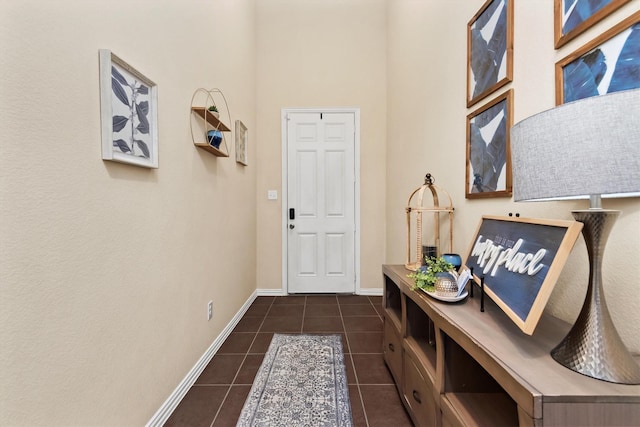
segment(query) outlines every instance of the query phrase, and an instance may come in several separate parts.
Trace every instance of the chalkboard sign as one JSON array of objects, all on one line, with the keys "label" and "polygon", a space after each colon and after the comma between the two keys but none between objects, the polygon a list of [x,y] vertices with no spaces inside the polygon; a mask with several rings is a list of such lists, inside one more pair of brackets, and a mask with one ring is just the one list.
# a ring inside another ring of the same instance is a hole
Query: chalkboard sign
[{"label": "chalkboard sign", "polygon": [[583,226],[581,222],[510,217],[483,216],[469,247],[464,265],[473,269],[475,283],[480,283],[480,278],[484,277],[485,292],[516,324],[524,333],[531,335],[534,330],[567,258]]}]

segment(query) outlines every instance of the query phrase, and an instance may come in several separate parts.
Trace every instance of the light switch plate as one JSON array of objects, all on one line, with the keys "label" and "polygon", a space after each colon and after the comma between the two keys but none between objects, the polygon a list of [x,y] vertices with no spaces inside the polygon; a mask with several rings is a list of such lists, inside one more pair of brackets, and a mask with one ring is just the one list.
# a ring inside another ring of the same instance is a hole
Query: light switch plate
[{"label": "light switch plate", "polygon": [[268,190],[268,192],[267,196],[268,200],[277,200],[278,196],[278,194],[277,190]]}]

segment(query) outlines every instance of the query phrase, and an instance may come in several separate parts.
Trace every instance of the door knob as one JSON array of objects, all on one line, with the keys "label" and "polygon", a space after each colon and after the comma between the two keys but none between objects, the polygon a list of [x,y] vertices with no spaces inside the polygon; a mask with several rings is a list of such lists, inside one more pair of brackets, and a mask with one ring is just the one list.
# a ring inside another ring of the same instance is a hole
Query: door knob
[{"label": "door knob", "polygon": [[289,224],[289,228],[292,229],[296,228],[295,227],[295,225],[293,224]]}]

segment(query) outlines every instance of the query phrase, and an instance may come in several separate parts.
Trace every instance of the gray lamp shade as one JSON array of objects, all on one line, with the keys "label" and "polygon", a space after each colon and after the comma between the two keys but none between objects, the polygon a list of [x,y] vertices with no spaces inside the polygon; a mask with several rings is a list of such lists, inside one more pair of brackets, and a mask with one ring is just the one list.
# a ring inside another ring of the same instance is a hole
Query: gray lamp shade
[{"label": "gray lamp shade", "polygon": [[527,118],[512,127],[510,140],[512,157],[513,191],[515,201],[586,198],[592,195],[600,195],[604,197],[640,197],[640,88],[583,99],[562,105]]}]

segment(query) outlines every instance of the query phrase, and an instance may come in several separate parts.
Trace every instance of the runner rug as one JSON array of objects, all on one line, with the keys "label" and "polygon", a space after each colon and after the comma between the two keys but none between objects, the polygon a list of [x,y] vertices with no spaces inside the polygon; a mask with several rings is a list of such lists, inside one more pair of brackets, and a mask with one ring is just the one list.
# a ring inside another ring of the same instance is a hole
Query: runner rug
[{"label": "runner rug", "polygon": [[353,426],[341,339],[340,335],[294,335],[274,334],[273,338],[242,410],[237,426],[301,426],[344,427]]}]

